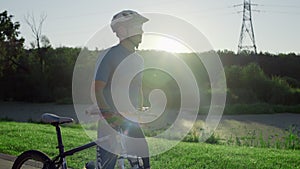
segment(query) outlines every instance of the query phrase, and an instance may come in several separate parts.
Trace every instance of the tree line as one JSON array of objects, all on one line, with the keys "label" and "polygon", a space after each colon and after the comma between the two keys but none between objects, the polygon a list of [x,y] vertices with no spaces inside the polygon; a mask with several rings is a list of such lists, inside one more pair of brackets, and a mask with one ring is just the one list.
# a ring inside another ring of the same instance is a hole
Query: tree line
[{"label": "tree line", "polygon": [[[72,79],[74,66],[77,58],[82,48],[63,47],[53,48],[48,39],[44,37],[41,45],[27,49],[24,46],[25,39],[21,37],[19,32],[20,24],[13,21],[13,16],[4,11],[0,15],[0,101],[7,101],[48,102],[55,102],[72,103]],[[295,53],[281,54],[260,53],[256,54],[247,51],[237,54],[231,51],[217,51],[225,69],[227,88],[227,104],[232,104],[243,103],[247,104],[254,103],[264,103],[290,105],[300,104],[300,55]],[[172,98],[177,98],[173,102],[173,106],[178,104],[180,97],[179,89],[174,80],[165,73],[154,70],[148,70],[144,75],[144,83],[145,95],[147,95],[151,89],[158,88],[166,90],[167,97]],[[210,93],[209,80],[204,67],[199,59],[193,54],[187,53],[179,55],[190,67],[201,87],[200,92],[203,101],[209,104]],[[149,58],[153,55],[168,55],[168,53],[160,51],[140,51],[142,55]]]}]

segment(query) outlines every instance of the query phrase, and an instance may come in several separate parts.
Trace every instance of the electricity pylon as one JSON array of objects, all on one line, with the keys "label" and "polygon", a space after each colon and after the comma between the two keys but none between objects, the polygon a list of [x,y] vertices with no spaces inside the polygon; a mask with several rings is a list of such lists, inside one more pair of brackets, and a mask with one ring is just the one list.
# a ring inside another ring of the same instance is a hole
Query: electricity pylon
[{"label": "electricity pylon", "polygon": [[[248,50],[252,51],[253,50],[255,54],[257,54],[257,50],[255,40],[254,31],[252,21],[252,11],[251,6],[256,5],[258,4],[251,4],[251,0],[244,0],[243,7],[243,19],[240,35],[238,47],[238,53],[239,53],[244,50]],[[234,5],[237,6],[241,6],[239,5]]]}]

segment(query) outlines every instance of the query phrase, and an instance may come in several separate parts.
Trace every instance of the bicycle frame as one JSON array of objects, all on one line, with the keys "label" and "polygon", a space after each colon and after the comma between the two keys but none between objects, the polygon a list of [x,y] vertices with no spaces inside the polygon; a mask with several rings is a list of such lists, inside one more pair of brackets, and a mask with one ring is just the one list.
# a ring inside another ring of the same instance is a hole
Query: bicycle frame
[{"label": "bicycle frame", "polygon": [[[73,154],[81,151],[92,147],[97,145],[97,142],[95,141],[88,143],[84,145],[80,146],[76,148],[74,148],[65,152],[64,150],[64,146],[63,144],[61,132],[59,124],[51,124],[54,125],[56,127],[56,131],[57,135],[58,144],[57,148],[59,149],[59,155],[52,159],[55,164],[62,164],[62,169],[67,169],[66,157],[69,156],[73,155]],[[58,160],[60,161],[57,161]]]},{"label": "bicycle frame", "polygon": [[[58,144],[57,148],[59,149],[59,155],[58,155],[52,159],[54,160],[52,160],[55,165],[60,164],[62,164],[61,169],[67,169],[67,165],[66,158],[68,156],[70,156],[76,153],[84,150],[95,146],[99,143],[103,141],[108,139],[111,136],[106,136],[98,139],[98,140],[85,144],[76,148],[71,149],[67,151],[64,150],[63,140],[62,139],[61,130],[59,124],[55,123],[56,124],[51,124],[56,127],[56,131],[57,135]],[[137,159],[139,158],[138,156],[134,156],[126,154],[123,154],[119,156],[119,159],[128,159],[130,158],[135,159],[133,158]]]}]

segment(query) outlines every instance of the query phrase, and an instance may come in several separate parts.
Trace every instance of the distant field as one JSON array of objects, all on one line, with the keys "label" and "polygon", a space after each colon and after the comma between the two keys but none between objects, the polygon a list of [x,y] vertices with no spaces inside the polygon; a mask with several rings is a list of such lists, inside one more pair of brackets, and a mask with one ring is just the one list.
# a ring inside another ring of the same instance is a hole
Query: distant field
[{"label": "distant field", "polygon": [[[170,150],[163,154],[151,158],[152,168],[178,169],[220,168],[273,168],[300,168],[299,156],[300,152],[299,150],[282,150],[266,148],[254,148],[233,146],[217,145],[213,145],[202,143],[181,143]],[[2,121],[0,123],[1,133],[0,137],[1,141],[0,146],[0,152],[13,155],[17,155],[23,151],[30,149],[37,149],[43,151],[52,156],[58,151],[55,148],[56,145],[55,130],[52,126],[42,124],[26,123],[8,122]],[[63,127],[62,132],[64,137],[66,149],[80,145],[89,141],[89,139],[79,125],[74,125],[69,127]],[[71,167],[78,168],[82,168],[85,162],[92,160],[95,156],[95,149],[90,149],[90,150],[79,153],[68,159],[68,162]]]}]

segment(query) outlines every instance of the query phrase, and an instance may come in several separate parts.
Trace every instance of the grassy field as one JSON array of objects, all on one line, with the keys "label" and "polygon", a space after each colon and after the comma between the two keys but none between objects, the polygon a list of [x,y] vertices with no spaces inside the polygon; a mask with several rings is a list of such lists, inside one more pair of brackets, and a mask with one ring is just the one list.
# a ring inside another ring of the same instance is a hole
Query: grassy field
[{"label": "grassy field", "polygon": [[[283,150],[267,148],[256,148],[236,146],[214,145],[202,143],[181,143],[163,154],[151,158],[152,168],[157,169],[184,169],[217,168],[228,168],[232,169],[237,168],[285,168],[300,168],[300,150]],[[4,122],[3,120],[0,124],[1,139],[0,146],[0,152],[13,155],[17,155],[26,150],[31,149],[37,149],[47,153],[51,158],[57,153],[56,144],[55,129],[50,125],[30,123]],[[62,132],[66,150],[88,142],[89,140],[82,128],[78,125],[74,125],[70,126],[62,127]],[[95,156],[95,149],[90,149],[79,153],[67,159],[70,167],[77,168],[83,168],[85,162],[93,160]]]}]

